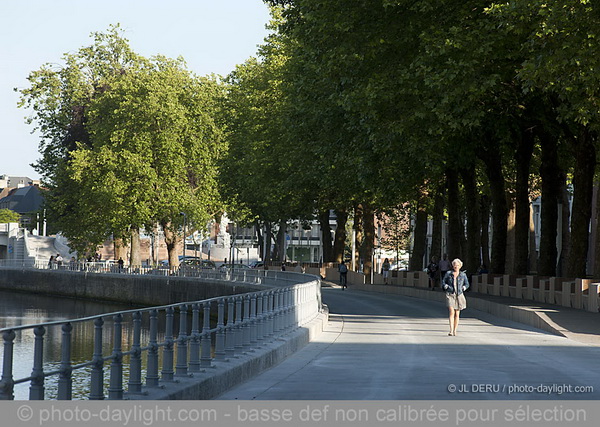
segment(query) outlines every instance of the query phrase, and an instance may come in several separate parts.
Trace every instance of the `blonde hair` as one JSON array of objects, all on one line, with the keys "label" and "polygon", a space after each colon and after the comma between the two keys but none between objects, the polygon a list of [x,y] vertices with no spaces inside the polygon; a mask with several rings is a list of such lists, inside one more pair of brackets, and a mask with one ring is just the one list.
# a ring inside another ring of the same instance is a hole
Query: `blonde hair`
[{"label": "blonde hair", "polygon": [[451,264],[454,266],[455,263],[458,264],[460,270],[461,267],[462,269],[463,263],[460,259],[457,258],[453,260]]}]

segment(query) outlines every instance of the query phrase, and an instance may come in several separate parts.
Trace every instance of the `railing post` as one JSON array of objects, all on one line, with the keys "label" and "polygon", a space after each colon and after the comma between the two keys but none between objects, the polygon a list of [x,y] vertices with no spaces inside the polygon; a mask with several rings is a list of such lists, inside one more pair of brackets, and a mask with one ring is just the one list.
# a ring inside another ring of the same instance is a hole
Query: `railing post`
[{"label": "railing post", "polygon": [[226,356],[230,357],[234,356],[235,352],[235,324],[234,309],[235,297],[228,297],[227,321],[226,326]]},{"label": "railing post", "polygon": [[146,385],[152,387],[158,386],[159,382],[159,377],[158,372],[159,368],[157,334],[158,336],[158,311],[154,309],[150,311],[149,334],[149,346],[147,358],[147,364]]},{"label": "railing post", "polygon": [[242,309],[242,296],[236,297],[235,330],[235,349],[236,353],[241,353],[243,350],[243,342]]},{"label": "railing post", "polygon": [[247,350],[250,346],[250,299],[248,295],[243,295],[243,304],[244,308],[243,313],[243,319],[242,323],[243,327],[242,329],[243,333],[243,340],[242,345]]},{"label": "railing post", "polygon": [[114,338],[113,343],[114,343],[112,355],[112,361],[110,369],[110,380],[108,392],[108,398],[112,400],[123,400],[123,366],[122,343],[122,321],[123,317],[121,313],[114,315]]},{"label": "railing post", "polygon": [[138,394],[142,392],[142,376],[141,369],[142,371],[141,348],[141,312],[138,311],[133,314],[133,334],[132,353],[130,357],[130,373],[128,385],[128,392]]},{"label": "railing post", "polygon": [[258,326],[257,317],[257,298],[256,294],[252,294],[250,298],[250,342],[252,346],[256,346],[257,342],[257,330]]},{"label": "railing post", "polygon": [[163,348],[163,359],[162,380],[165,381],[173,381],[174,372],[173,369],[174,357],[173,322],[173,315],[174,311],[173,307],[167,307],[166,312],[165,345]]},{"label": "railing post", "polygon": [[187,332],[187,305],[182,303],[179,307],[180,324],[179,333],[177,343],[177,355],[176,376],[187,376],[187,339],[188,341]]},{"label": "railing post", "polygon": [[44,336],[45,330],[44,326],[39,326],[34,329],[35,340],[34,347],[34,354],[33,369],[31,375],[32,378],[31,383],[29,397],[30,400],[44,400],[45,392],[44,382],[43,357]]},{"label": "railing post", "polygon": [[268,295],[268,310],[267,317],[268,315],[267,324],[267,335],[270,339],[274,334],[274,320],[275,322],[274,314],[274,310],[275,296],[274,291],[270,291]]},{"label": "railing post", "polygon": [[200,304],[196,303],[192,305],[192,327],[191,334],[192,338],[190,344],[190,355],[189,368],[190,372],[200,372],[200,319],[199,321]]},{"label": "railing post", "polygon": [[222,298],[218,300],[218,312],[217,329],[215,347],[215,353],[216,359],[221,360],[225,359],[226,352],[225,349],[225,341],[224,318],[224,313],[225,309],[224,300]]},{"label": "railing post", "polygon": [[15,332],[11,330],[3,332],[4,349],[3,356],[3,367],[2,376],[0,380],[0,400],[14,400],[14,382],[12,373],[13,371],[13,358],[14,340],[16,336]]},{"label": "railing post", "polygon": [[212,367],[211,346],[210,321],[210,302],[204,302],[203,307],[203,325],[201,343],[201,367]]},{"label": "railing post", "polygon": [[103,347],[102,349],[103,341],[103,329],[104,321],[102,317],[100,317],[94,320],[94,351],[92,361],[93,363],[91,371],[90,400],[104,400],[104,394],[103,389],[104,385],[104,370]]},{"label": "railing post", "polygon": [[257,298],[256,316],[257,328],[257,342],[260,343],[264,338],[264,327],[263,308],[264,294],[260,293]]},{"label": "railing post", "polygon": [[72,376],[71,353],[71,337],[72,327],[71,323],[65,323],[62,327],[61,357],[60,372],[58,382],[58,400],[72,400]]}]

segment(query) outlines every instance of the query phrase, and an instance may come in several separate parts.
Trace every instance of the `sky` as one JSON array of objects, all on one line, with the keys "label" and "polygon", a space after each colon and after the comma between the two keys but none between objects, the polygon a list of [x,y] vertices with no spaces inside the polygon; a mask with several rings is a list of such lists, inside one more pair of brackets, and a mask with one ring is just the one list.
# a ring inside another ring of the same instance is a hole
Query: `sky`
[{"label": "sky", "polygon": [[265,27],[269,20],[268,7],[260,0],[26,0],[0,0],[0,175],[25,176],[39,180],[39,175],[30,165],[40,157],[38,150],[40,139],[39,134],[32,134],[33,126],[25,124],[25,118],[31,112],[17,107],[19,94],[12,89],[28,87],[27,75],[46,63],[63,64],[63,55],[93,43],[90,34],[107,30],[111,24],[119,23],[134,52],[147,57],[160,54],[173,58],[181,56],[186,60],[189,69],[199,75],[214,73],[225,75],[257,52],[257,46],[262,43],[268,32]]}]

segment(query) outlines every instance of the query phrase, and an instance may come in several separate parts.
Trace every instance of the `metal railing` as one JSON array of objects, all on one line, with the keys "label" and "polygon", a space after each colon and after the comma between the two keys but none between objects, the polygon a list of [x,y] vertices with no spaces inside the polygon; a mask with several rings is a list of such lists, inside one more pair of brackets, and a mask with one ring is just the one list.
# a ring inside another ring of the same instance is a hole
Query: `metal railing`
[{"label": "metal railing", "polygon": [[[104,399],[143,398],[145,389],[169,384],[177,377],[200,371],[228,358],[245,352],[305,324],[317,316],[321,309],[320,280],[314,276],[295,273],[252,270],[240,272],[209,272],[224,279],[235,280],[247,279],[253,283],[268,283],[283,285],[269,290],[155,307],[122,311],[83,318],[4,328],[0,330],[4,347],[2,374],[0,381],[0,400],[14,400],[14,385],[30,382],[29,400],[45,400],[45,382],[48,377],[58,377],[58,400],[72,400],[73,371],[91,368],[88,398],[93,400]],[[13,379],[14,346],[16,335],[33,331],[33,364],[30,376]],[[93,324],[94,336],[90,359],[78,364],[72,363],[73,338],[83,326]],[[45,370],[44,352],[46,331],[55,327],[61,328],[61,358],[57,369]],[[107,355],[103,349],[106,319],[112,319],[112,351]],[[123,324],[125,320],[133,322],[132,343],[123,337]],[[108,361],[110,380],[106,391],[104,380]],[[146,359],[145,386],[143,382],[142,357]],[[128,368],[128,383],[124,386],[124,368]],[[159,351],[162,361],[162,368],[159,372]],[[124,356],[129,358],[128,366],[124,366]],[[178,329],[174,322],[178,312]],[[159,316],[164,316],[164,322],[159,322]],[[122,348],[125,341],[129,348]],[[210,274],[200,270],[198,274]]]}]

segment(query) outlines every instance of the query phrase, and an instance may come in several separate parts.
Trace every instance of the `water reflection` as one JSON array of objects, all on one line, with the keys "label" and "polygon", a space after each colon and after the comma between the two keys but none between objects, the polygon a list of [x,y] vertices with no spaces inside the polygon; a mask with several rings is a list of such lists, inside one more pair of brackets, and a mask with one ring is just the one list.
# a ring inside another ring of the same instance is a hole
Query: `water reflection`
[{"label": "water reflection", "polygon": [[[99,314],[131,309],[131,306],[109,303],[103,303],[65,298],[58,298],[0,291],[0,328],[85,317]],[[17,379],[27,377],[31,374],[33,363],[34,334],[32,329],[18,331],[14,342],[13,377]],[[91,360],[93,354],[94,322],[73,323],[71,352],[73,366]],[[60,369],[62,331],[60,325],[47,328],[44,338],[44,372]],[[73,399],[86,399],[89,394],[89,386],[91,367],[86,367],[73,371]],[[109,316],[104,318],[105,322],[103,336],[103,356],[109,356],[113,348],[113,319]],[[123,318],[123,327],[122,348],[128,350],[133,340],[133,331],[131,314]],[[54,375],[45,379],[46,399],[57,399],[58,376]],[[28,399],[30,383],[26,382],[15,386],[15,400]],[[128,368],[129,356],[123,357],[124,382],[125,388],[129,377]],[[109,383],[110,360],[105,365],[104,379],[106,396]],[[142,329],[142,342],[147,341],[148,333],[147,327]],[[142,364],[143,374],[145,374],[146,362],[144,353]],[[4,359],[4,348],[0,345],[0,360]],[[147,314],[144,314],[143,326],[148,324]],[[159,319],[159,324],[164,323],[164,319]],[[165,337],[159,335],[159,342]]]}]

